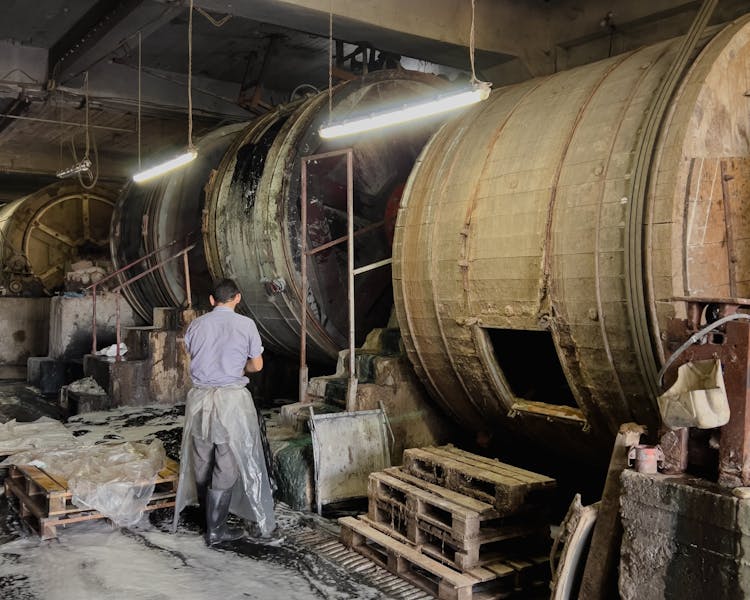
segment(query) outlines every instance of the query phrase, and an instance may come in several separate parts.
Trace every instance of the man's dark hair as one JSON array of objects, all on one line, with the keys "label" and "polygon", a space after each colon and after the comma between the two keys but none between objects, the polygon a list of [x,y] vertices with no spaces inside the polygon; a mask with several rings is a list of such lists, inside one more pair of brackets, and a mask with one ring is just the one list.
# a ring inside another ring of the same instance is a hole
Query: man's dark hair
[{"label": "man's dark hair", "polygon": [[240,291],[234,281],[230,279],[222,279],[215,284],[214,287],[213,295],[215,302],[223,304],[233,299]]}]

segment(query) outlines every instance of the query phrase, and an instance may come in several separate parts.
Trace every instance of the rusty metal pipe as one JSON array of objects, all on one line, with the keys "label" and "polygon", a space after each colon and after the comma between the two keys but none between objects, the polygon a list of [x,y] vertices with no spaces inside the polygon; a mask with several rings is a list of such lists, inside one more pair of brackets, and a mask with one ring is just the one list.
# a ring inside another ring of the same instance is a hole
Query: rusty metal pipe
[{"label": "rusty metal pipe", "polygon": [[188,254],[186,251],[183,255],[183,262],[185,283],[186,301],[186,305],[188,309],[192,307],[192,299],[189,267]]},{"label": "rusty metal pipe", "polygon": [[[329,242],[320,245],[311,250],[307,251],[307,256],[312,256],[318,253],[343,243],[347,241],[348,236],[342,236]],[[384,225],[384,221],[380,221],[357,229],[354,233],[355,238],[369,232],[376,230]]]},{"label": "rusty metal pipe", "polygon": [[92,288],[92,354],[96,354],[97,350],[97,333],[96,310],[96,283]]},{"label": "rusty metal pipe", "polygon": [[118,293],[127,288],[134,283],[140,280],[156,270],[180,257],[181,255],[185,254],[194,248],[196,244],[191,244],[191,245],[176,253],[166,259],[160,261],[148,269],[138,274],[127,279],[114,288],[112,291]]},{"label": "rusty metal pipe", "polygon": [[357,381],[355,347],[356,323],[355,300],[354,245],[354,210],[353,173],[354,169],[353,156],[353,150],[349,147],[346,151],[347,186],[346,190],[347,196],[346,200],[347,216],[347,271],[349,335],[348,339],[349,355],[349,376],[347,392],[347,410],[351,411],[355,409],[356,401]]},{"label": "rusty metal pipe", "polygon": [[308,259],[307,244],[307,210],[308,206],[307,185],[307,170],[308,160],[303,159],[301,165],[301,179],[302,183],[301,190],[301,234],[300,238],[301,248],[301,259],[300,266],[302,295],[303,299],[300,314],[300,360],[299,383],[299,402],[306,402],[307,398],[308,371],[307,364],[307,304],[306,299],[308,291],[307,268]]},{"label": "rusty metal pipe", "polygon": [[121,329],[120,306],[120,301],[121,295],[119,289],[115,292],[116,294],[115,302],[116,306],[116,360],[118,363],[121,359],[121,352],[120,348],[121,340]]}]

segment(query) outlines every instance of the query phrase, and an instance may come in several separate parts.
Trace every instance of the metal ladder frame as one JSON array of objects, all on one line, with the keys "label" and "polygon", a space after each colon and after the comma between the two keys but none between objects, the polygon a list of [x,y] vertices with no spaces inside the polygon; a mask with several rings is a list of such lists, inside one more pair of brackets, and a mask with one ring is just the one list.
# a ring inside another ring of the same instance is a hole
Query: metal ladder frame
[{"label": "metal ladder frame", "polygon": [[[354,232],[353,196],[353,147],[344,149],[301,157],[301,305],[299,388],[299,402],[310,403],[307,393],[308,374],[306,346],[308,306],[307,302],[308,290],[307,261],[311,256],[345,242],[347,243],[347,273],[349,371],[346,400],[346,411],[352,411],[355,405],[358,381],[356,376],[355,349],[354,277],[362,273],[391,264],[392,257],[354,269],[354,239],[356,235],[377,227],[382,226],[384,222],[375,223]],[[308,200],[307,179],[308,163],[341,156],[346,156],[347,172],[347,235],[310,249],[307,243],[307,212]]]}]

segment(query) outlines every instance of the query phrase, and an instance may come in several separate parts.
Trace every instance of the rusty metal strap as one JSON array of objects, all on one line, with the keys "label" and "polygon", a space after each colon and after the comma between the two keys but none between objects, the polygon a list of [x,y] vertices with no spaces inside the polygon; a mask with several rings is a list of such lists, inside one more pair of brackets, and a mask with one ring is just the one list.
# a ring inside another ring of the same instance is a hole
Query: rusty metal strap
[{"label": "rusty metal strap", "polygon": [[659,372],[657,377],[659,388],[661,388],[664,375],[669,368],[681,354],[691,346],[699,341],[703,338],[711,331],[730,321],[742,319],[746,320],[750,320],[750,315],[743,313],[734,313],[721,318],[714,322],[706,326],[694,334],[673,353]]},{"label": "rusty metal strap", "polygon": [[657,92],[653,98],[647,114],[644,131],[637,148],[625,230],[627,249],[625,253],[626,293],[628,316],[638,366],[653,400],[658,393],[657,361],[651,341],[648,313],[645,299],[643,257],[643,227],[647,189],[649,181],[649,166],[652,160],[661,123],[669,107],[669,103],[686,68],[690,58],[719,0],[704,0],[695,18]]}]

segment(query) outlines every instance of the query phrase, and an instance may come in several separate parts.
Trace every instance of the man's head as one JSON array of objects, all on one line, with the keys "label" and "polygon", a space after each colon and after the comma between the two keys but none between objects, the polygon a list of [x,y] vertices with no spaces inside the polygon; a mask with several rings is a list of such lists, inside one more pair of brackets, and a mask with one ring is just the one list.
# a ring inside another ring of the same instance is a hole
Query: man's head
[{"label": "man's head", "polygon": [[225,306],[234,309],[239,302],[241,298],[240,292],[233,280],[227,279],[223,279],[215,284],[213,294],[208,297],[212,306]]}]

